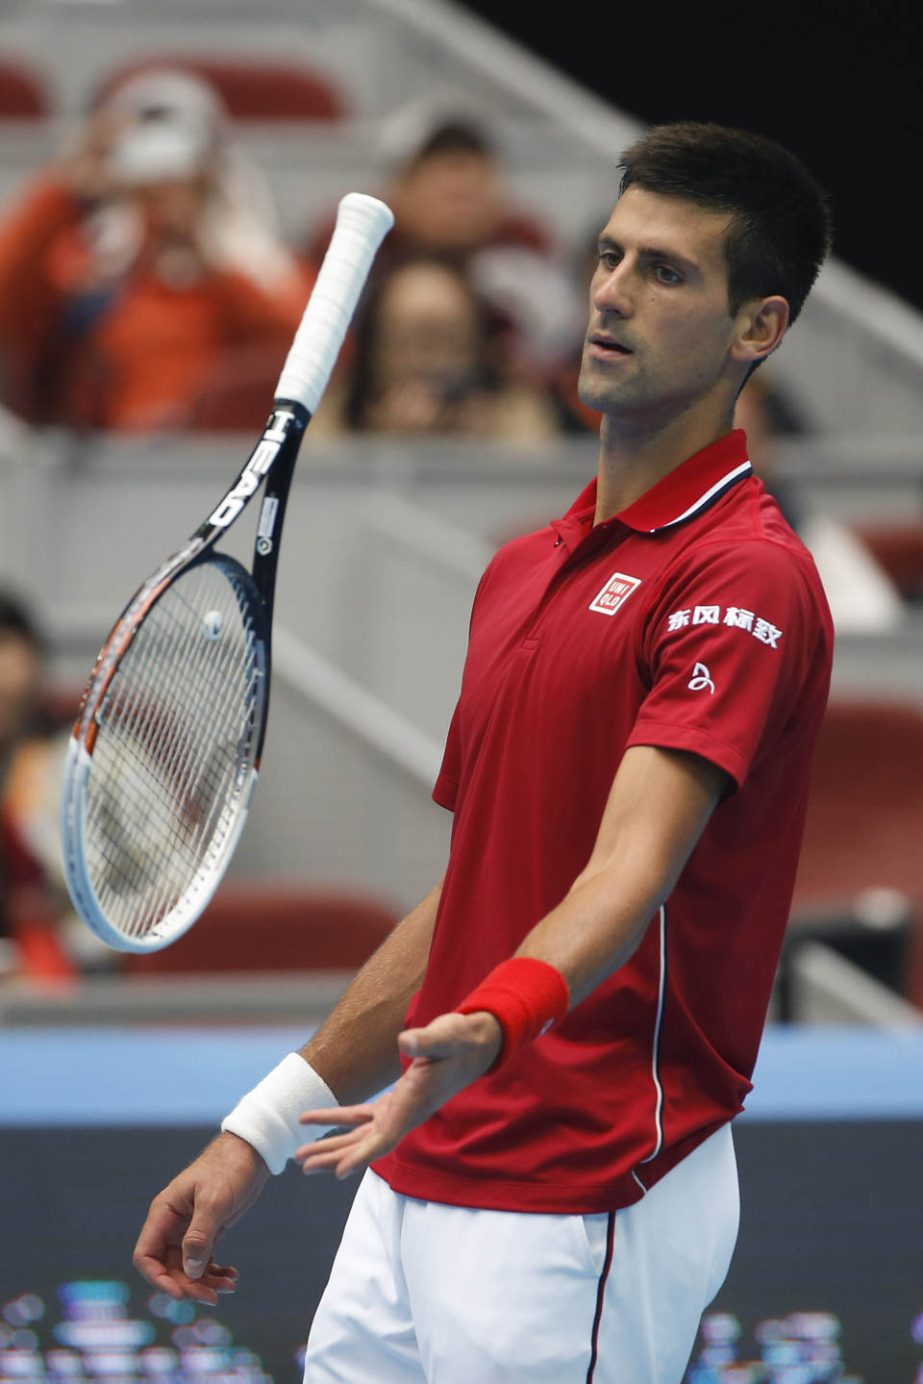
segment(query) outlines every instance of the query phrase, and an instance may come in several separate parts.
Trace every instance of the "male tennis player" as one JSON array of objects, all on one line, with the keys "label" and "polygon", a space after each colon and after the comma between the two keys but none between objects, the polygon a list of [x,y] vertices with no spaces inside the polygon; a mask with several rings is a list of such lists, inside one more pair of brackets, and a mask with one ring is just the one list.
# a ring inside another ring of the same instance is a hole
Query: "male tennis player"
[{"label": "male tennis player", "polygon": [[[499,551],[475,595],[467,664],[435,797],[455,814],[447,874],[368,963],[316,1037],[244,1097],[207,1150],[154,1200],[136,1250],[136,1266],[163,1291],[212,1303],[237,1277],[212,1259],[216,1241],[295,1151],[306,1171],[365,1172],[308,1346],[307,1384],[496,1384],[679,1384],[704,1310],[726,1275],[738,1227],[738,1195],[730,1126],[748,1091],[787,917],[804,818],[809,762],[827,697],[833,635],[812,561],[750,470],[744,433],[732,430],[735,399],[748,374],[776,349],[801,308],[829,245],[824,199],[798,159],[767,140],[705,124],[656,127],[623,155],[620,197],[600,239],[581,374],[582,399],[602,414],[598,475],[561,519]],[[334,1125],[345,1131],[299,1148],[305,1138]]]}]

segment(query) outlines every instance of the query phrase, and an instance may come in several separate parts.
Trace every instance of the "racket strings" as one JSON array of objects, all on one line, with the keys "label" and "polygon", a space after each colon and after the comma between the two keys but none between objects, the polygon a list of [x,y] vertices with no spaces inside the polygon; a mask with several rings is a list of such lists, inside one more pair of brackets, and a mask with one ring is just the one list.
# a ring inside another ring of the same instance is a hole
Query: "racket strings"
[{"label": "racket strings", "polygon": [[216,561],[200,564],[176,580],[150,611],[121,662],[101,709],[88,791],[86,833],[90,879],[102,908],[127,937],[145,935],[207,880],[217,867],[244,800],[257,751],[265,691],[265,655],[249,595],[238,575]]},{"label": "racket strings", "polygon": [[[169,693],[159,690],[155,693],[158,666],[151,656],[155,646],[153,638],[172,637],[175,641],[171,651],[177,675],[190,666],[189,629],[183,629],[165,604],[157,613],[156,624],[145,632],[145,647],[139,642],[131,662],[126,665],[103,708],[107,727],[118,729],[122,744],[134,742],[146,752],[143,759],[122,753],[118,762],[121,778],[120,816],[112,816],[116,802],[114,794],[101,795],[100,810],[112,819],[112,838],[121,841],[130,833],[135,839],[138,859],[148,855],[138,823],[132,817],[129,805],[145,792],[151,792],[157,804],[165,811],[174,812],[182,799],[176,752],[187,742],[180,734],[169,699],[182,694],[184,678],[174,677]],[[107,737],[103,743],[110,752],[119,743]],[[150,777],[151,765],[160,770],[155,778]]]},{"label": "racket strings", "polygon": [[[239,763],[236,745],[240,728],[233,724],[234,742],[228,747],[227,738],[217,739],[232,703],[231,694],[240,695],[229,666],[238,652],[230,638],[223,642],[223,659],[197,660],[189,644],[197,642],[196,620],[193,630],[187,629],[183,640],[176,639],[176,659],[181,675],[172,690],[182,704],[199,708],[209,688],[202,668],[215,678],[215,687],[225,689],[225,697],[214,702],[210,728],[198,724],[183,731],[168,707],[156,717],[151,752],[160,768],[166,808],[191,857],[197,858],[213,844],[220,824],[221,808],[234,784],[227,780]],[[174,906],[173,891],[165,879],[159,908],[161,912]],[[212,729],[203,739],[202,729]]]},{"label": "racket strings", "polygon": [[[202,747],[194,737],[183,733],[170,706],[166,706],[146,728],[151,734],[143,734],[141,724],[142,708],[150,705],[151,688],[139,680],[134,694],[134,704],[126,706],[125,727],[128,734],[144,739],[150,756],[162,767],[162,781],[172,789],[163,799],[169,808],[186,803],[190,789],[189,780],[198,767],[195,755]],[[172,695],[188,705],[198,705],[207,688],[202,672],[208,666],[213,676],[222,678],[221,686],[230,687],[234,680],[222,677],[228,669],[203,661],[195,661],[190,645],[197,636],[192,629],[178,630],[172,631],[177,642],[174,652],[177,668],[184,674],[172,685]],[[216,708],[215,724],[223,724],[223,708]],[[225,644],[225,664],[229,659],[230,642]],[[186,809],[183,817],[188,826],[192,814]],[[171,631],[161,628],[161,635],[169,636]]]},{"label": "racket strings", "polygon": [[[122,740],[115,758],[120,774],[118,801],[114,812],[111,795],[100,800],[109,820],[108,835],[114,850],[105,852],[109,884],[124,899],[135,902],[141,910],[125,920],[126,928],[136,931],[170,911],[192,871],[207,866],[205,853],[221,823],[201,805],[202,794],[221,792],[226,775],[214,772],[219,756],[213,743],[203,742],[199,726],[195,735],[177,733],[169,708],[156,714],[148,743],[143,742],[145,723],[135,704],[127,726],[129,740]],[[197,753],[208,754],[212,769],[200,777],[198,811],[189,812],[190,774],[194,772]],[[196,696],[200,689],[186,677],[175,686],[178,694]],[[135,806],[153,790],[153,801],[148,801],[141,821]],[[217,710],[213,725],[221,726],[222,711]],[[125,754],[126,742],[134,753]]]}]

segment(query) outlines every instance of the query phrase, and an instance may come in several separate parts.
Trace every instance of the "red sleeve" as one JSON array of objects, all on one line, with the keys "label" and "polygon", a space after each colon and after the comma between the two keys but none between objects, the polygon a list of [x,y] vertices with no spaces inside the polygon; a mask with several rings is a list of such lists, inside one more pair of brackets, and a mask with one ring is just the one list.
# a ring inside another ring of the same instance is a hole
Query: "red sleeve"
[{"label": "red sleeve", "polygon": [[0,225],[0,350],[3,354],[4,398],[11,406],[28,412],[31,393],[31,382],[37,359],[55,327],[63,298],[62,290],[49,271],[49,255],[58,238],[79,224],[81,206],[67,188],[50,177],[43,177],[30,185]]},{"label": "red sleeve", "polygon": [[459,783],[461,756],[459,725],[459,715],[460,709],[457,705],[449,728],[440,771],[433,790],[432,797],[437,804],[450,811],[454,811]]},{"label": "red sleeve", "polygon": [[0,320],[6,322],[10,309],[10,299],[18,294],[17,307],[21,309],[35,294],[34,276],[44,273],[45,258],[51,246],[61,233],[79,224],[81,211],[79,202],[66,186],[49,176],[38,179],[29,185],[0,225]]},{"label": "red sleeve", "polygon": [[829,638],[829,617],[810,559],[773,541],[751,540],[728,547],[704,546],[680,560],[648,615],[641,671],[650,688],[626,745],[644,744],[695,752],[726,771],[738,789],[761,754],[772,745],[796,709],[813,661]]},{"label": "red sleeve", "polygon": [[246,275],[234,270],[215,271],[210,283],[221,321],[221,334],[226,342],[249,345],[257,343],[280,353],[280,366],[299,323],[310,288],[310,277],[305,273],[295,277],[290,285],[274,294],[265,291]]}]

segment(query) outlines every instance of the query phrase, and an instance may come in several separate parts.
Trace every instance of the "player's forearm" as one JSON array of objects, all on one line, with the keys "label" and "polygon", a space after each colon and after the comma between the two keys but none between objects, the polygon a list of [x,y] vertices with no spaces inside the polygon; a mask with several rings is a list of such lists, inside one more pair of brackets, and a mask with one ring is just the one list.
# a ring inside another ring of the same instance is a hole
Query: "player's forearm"
[{"label": "player's forearm", "polygon": [[615,860],[611,866],[577,880],[563,901],[530,931],[515,955],[538,958],[555,967],[564,978],[570,992],[570,1009],[576,1005],[631,957],[642,940],[648,924],[671,891],[673,881],[664,871],[640,869],[636,860],[627,876]]},{"label": "player's forearm", "polygon": [[560,972],[569,987],[571,1009],[630,958],[642,940],[647,925],[671,893],[726,783],[723,773],[695,756],[638,747],[628,751],[616,778],[592,858],[560,904],[543,918],[526,936],[516,955],[544,960]]},{"label": "player's forearm", "polygon": [[442,886],[441,880],[419,905],[407,915],[362,968],[319,1031],[300,1051],[343,1104],[359,1103],[382,1089],[401,1073],[396,1037],[403,1027],[408,1004],[421,983],[426,966]]}]

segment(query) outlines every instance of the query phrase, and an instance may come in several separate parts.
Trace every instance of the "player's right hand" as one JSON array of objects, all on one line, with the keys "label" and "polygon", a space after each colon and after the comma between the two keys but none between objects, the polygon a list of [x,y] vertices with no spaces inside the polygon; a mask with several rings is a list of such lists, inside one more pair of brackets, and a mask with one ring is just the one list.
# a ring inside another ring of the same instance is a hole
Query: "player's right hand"
[{"label": "player's right hand", "polygon": [[257,1198],[270,1174],[264,1161],[249,1144],[231,1133],[221,1134],[153,1200],[133,1254],[134,1265],[151,1284],[177,1300],[187,1298],[216,1306],[219,1294],[235,1291],[238,1270],[217,1264],[212,1256],[221,1235],[245,1213]]}]

